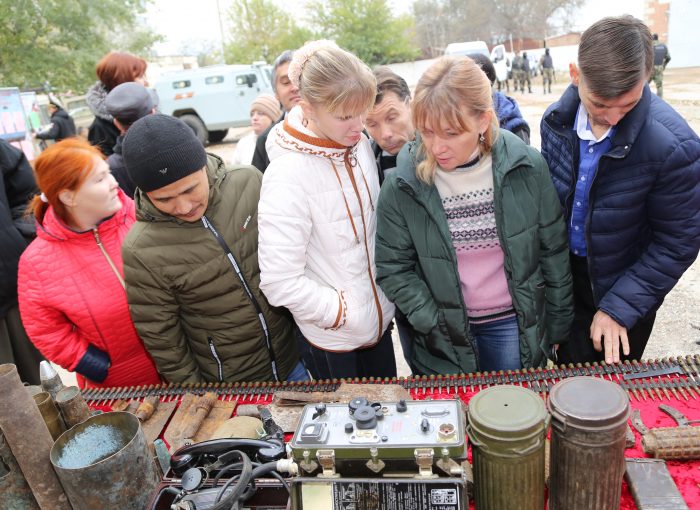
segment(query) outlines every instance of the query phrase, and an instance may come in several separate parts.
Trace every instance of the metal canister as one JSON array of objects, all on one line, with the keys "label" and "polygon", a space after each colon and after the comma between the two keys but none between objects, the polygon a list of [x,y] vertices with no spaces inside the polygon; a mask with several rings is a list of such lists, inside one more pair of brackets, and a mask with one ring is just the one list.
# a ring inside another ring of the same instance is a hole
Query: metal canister
[{"label": "metal canister", "polygon": [[65,422],[67,428],[70,428],[77,424],[81,423],[90,417],[90,410],[79,388],[75,386],[71,386],[62,389],[57,393],[55,401],[59,408]]},{"label": "metal canister", "polygon": [[155,465],[148,449],[145,436],[138,420],[133,414],[125,412],[110,412],[91,417],[62,434],[51,449],[50,459],[74,510],[112,509],[129,510],[142,510],[147,504],[159,481]]},{"label": "metal canister", "polygon": [[39,510],[39,507],[25,478],[21,471],[19,466],[2,433],[0,431],[0,508],[7,510]]},{"label": "metal canister", "polygon": [[619,385],[603,379],[591,377],[577,377],[560,381],[552,387],[548,402],[552,422],[549,493],[549,510],[617,510],[620,506],[622,480],[625,470],[624,456],[626,437],[626,426],[630,411],[628,396]]},{"label": "metal canister", "polygon": [[477,510],[541,510],[544,506],[544,445],[549,422],[543,401],[533,391],[521,387],[502,385],[483,390],[470,400],[468,411],[468,432],[472,445],[472,457],[474,468],[474,497]]},{"label": "metal canister", "polygon": [[44,391],[36,394],[33,398],[40,412],[53,439],[56,440],[66,429],[62,418],[56,406],[49,393]]}]

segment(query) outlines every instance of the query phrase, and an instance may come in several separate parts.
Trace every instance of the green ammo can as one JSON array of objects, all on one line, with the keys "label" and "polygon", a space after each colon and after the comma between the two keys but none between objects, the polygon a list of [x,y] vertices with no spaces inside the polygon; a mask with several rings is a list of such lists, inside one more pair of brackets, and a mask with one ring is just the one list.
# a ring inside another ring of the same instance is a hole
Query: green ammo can
[{"label": "green ammo can", "polygon": [[544,471],[545,455],[544,448],[549,419],[543,401],[531,390],[516,386],[502,385],[483,390],[470,400],[468,410],[468,432],[472,445],[474,480],[474,497],[477,510],[542,510],[544,506]]},{"label": "green ammo can", "polygon": [[577,377],[559,381],[551,389],[548,404],[552,422],[549,494],[549,510],[618,510],[620,506],[621,489],[625,466],[624,455],[626,439],[626,425],[630,413],[628,396],[618,384],[595,377]]}]

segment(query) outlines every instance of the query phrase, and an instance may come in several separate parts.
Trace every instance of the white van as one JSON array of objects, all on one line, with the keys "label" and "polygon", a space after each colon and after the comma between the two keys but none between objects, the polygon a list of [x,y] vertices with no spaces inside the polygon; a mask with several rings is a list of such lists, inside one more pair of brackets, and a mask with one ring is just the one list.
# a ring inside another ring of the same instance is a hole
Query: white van
[{"label": "white van", "polygon": [[257,63],[253,65],[222,65],[170,72],[160,76],[154,86],[159,98],[159,109],[161,113],[178,117],[190,127],[203,144],[207,142],[216,143],[224,139],[230,127],[242,127],[250,125],[250,107],[255,98],[261,93],[271,93],[271,67],[263,63]]},{"label": "white van", "polygon": [[471,41],[467,42],[457,42],[448,44],[444,54],[447,56],[468,56],[472,54],[481,54],[487,57],[490,57],[487,45],[484,41]]},{"label": "white van", "polygon": [[502,82],[509,78],[511,70],[512,61],[514,56],[513,53],[507,52],[503,44],[500,44],[493,47],[491,51],[490,58],[494,65],[496,73],[496,79],[501,82]]}]

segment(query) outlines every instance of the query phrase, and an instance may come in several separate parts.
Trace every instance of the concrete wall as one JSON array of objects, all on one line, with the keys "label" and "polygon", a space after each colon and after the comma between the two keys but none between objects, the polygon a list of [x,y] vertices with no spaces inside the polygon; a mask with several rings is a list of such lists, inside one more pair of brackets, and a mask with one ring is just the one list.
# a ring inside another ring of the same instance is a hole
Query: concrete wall
[{"label": "concrete wall", "polygon": [[697,24],[700,19],[700,3],[696,0],[672,0],[670,3],[670,8],[668,38],[668,46],[672,59],[669,64],[669,67],[693,67],[700,66],[700,49],[698,43],[699,39],[697,33]]}]

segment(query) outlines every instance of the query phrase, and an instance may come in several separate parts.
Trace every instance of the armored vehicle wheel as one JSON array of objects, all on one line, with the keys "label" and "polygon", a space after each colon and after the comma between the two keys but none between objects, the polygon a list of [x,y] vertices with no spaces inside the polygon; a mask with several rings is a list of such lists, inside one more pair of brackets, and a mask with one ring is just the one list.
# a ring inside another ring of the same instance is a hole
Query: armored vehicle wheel
[{"label": "armored vehicle wheel", "polygon": [[220,142],[225,138],[228,133],[228,129],[223,129],[225,130],[215,130],[209,131],[209,142],[212,143],[216,143]]},{"label": "armored vehicle wheel", "polygon": [[192,129],[196,136],[204,146],[207,142],[208,136],[209,134],[204,124],[198,116],[191,114],[181,115],[180,119]]}]

